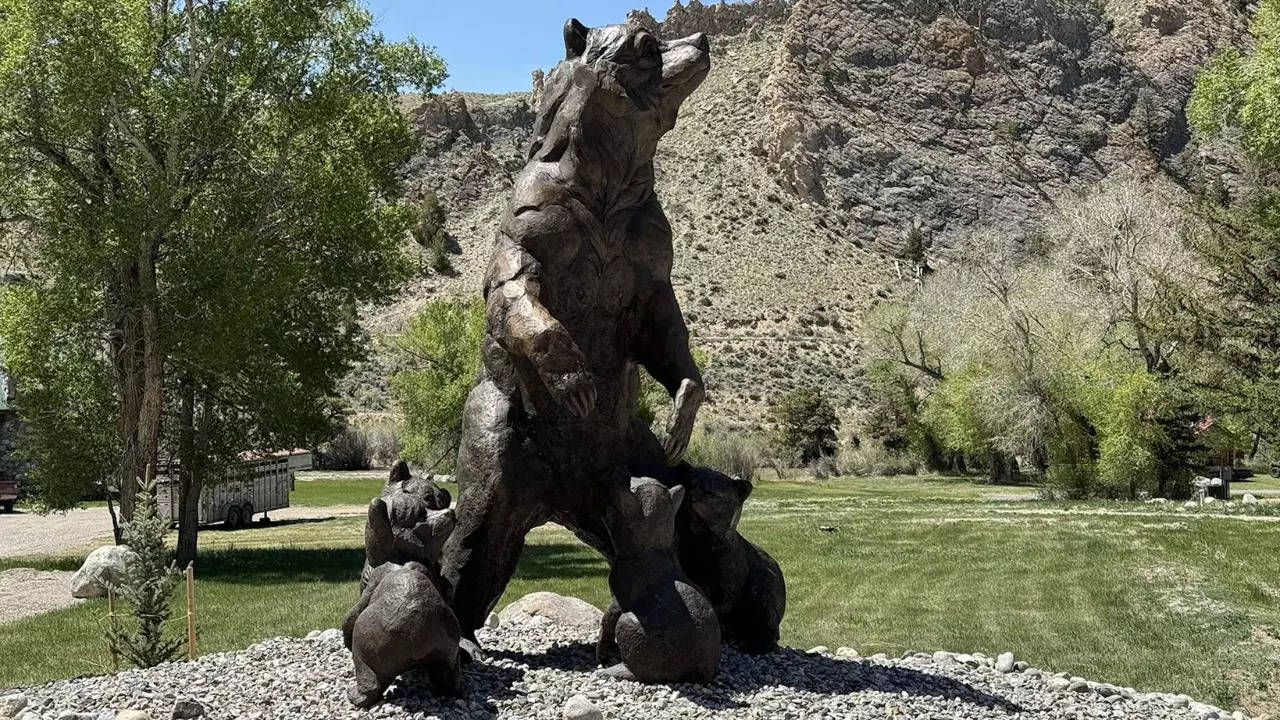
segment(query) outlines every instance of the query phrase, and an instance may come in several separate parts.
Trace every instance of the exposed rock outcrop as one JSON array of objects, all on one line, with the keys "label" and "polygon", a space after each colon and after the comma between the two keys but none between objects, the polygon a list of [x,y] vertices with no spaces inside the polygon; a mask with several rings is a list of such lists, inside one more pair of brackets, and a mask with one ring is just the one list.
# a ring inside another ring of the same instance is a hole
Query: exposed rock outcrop
[{"label": "exposed rock outcrop", "polygon": [[[679,3],[661,24],[645,10],[629,16],[671,38],[704,31],[713,35],[713,74],[684,108],[680,124],[662,144],[657,162],[658,184],[676,235],[676,285],[696,343],[709,354],[707,416],[752,425],[777,393],[802,385],[820,385],[838,405],[855,405],[860,393],[857,325],[866,308],[912,276],[904,251],[909,237],[927,237],[934,266],[945,261],[973,230],[989,226],[1016,233],[1030,232],[1059,195],[1086,188],[1113,173],[1164,174],[1188,184],[1214,183],[1228,192],[1239,190],[1229,147],[1195,147],[1183,111],[1198,69],[1218,50],[1242,40],[1247,9],[1235,0],[918,0],[760,0],[730,4]],[[449,215],[449,229],[459,248],[456,276],[425,275],[392,311],[372,320],[377,329],[393,329],[428,297],[476,294],[514,170],[522,166],[532,120],[529,93],[432,99],[417,117],[428,141],[406,170],[411,193],[435,188]]]}]

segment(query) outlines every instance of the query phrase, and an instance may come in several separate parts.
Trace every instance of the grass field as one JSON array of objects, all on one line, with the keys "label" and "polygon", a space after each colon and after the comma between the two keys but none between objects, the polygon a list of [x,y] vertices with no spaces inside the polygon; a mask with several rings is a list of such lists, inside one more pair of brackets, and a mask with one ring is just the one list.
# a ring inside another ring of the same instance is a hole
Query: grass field
[{"label": "grass field", "polygon": [[[789,602],[783,642],[800,647],[849,645],[866,654],[912,650],[1005,651],[1040,667],[1147,690],[1173,691],[1253,714],[1280,710],[1280,523],[1257,516],[1225,517],[1162,506],[1017,500],[1035,489],[978,485],[964,479],[931,478],[843,479],[827,481],[771,480],[769,473],[748,503],[741,530],[777,557],[789,581]],[[204,534],[198,571],[201,647],[206,652],[244,647],[258,638],[335,626],[354,599],[361,560],[362,519],[355,517]],[[0,657],[20,659],[0,664],[0,688],[101,671],[105,654],[96,625],[104,604],[93,603],[5,625],[0,633]],[[550,527],[536,530],[504,602],[543,588],[606,604],[605,564],[563,529]],[[299,482],[294,504],[363,504],[381,482],[380,475],[319,477]],[[4,560],[0,565],[75,569],[79,557]],[[1259,509],[1261,515],[1280,514],[1280,503]]]}]

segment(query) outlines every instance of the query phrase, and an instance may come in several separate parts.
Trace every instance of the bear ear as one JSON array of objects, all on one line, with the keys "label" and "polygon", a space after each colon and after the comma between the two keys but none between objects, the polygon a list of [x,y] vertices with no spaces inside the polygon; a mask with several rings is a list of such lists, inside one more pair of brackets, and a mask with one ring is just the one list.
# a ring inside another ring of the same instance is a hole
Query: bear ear
[{"label": "bear ear", "polygon": [[754,487],[752,481],[745,480],[740,477],[734,476],[733,481],[735,490],[739,498],[740,502],[744,502],[748,499],[752,492]]},{"label": "bear ear", "polygon": [[670,495],[674,504],[674,509],[678,511],[684,499],[686,491],[684,485],[678,485],[673,487],[669,491]]},{"label": "bear ear", "polygon": [[575,18],[567,21],[564,28],[564,37],[566,49],[566,60],[578,59],[586,52],[589,29]]}]

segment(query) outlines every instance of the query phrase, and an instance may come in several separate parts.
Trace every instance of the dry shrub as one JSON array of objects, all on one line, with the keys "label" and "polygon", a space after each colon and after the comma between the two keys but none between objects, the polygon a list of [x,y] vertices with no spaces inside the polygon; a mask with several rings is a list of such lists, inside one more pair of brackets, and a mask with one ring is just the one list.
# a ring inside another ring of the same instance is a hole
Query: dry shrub
[{"label": "dry shrub", "polygon": [[390,467],[400,457],[401,445],[394,422],[384,416],[371,414],[352,417],[336,437],[317,448],[316,457],[318,468],[326,470],[370,470]]},{"label": "dry shrub", "polygon": [[915,475],[919,470],[918,463],[911,457],[890,451],[878,442],[864,442],[856,447],[849,445],[842,446],[835,460],[839,474],[853,476],[878,476]]},{"label": "dry shrub", "polygon": [[685,459],[693,465],[710,467],[731,476],[739,477],[745,480],[753,480],[763,461],[759,440],[751,436],[714,427],[700,427],[693,433]]}]

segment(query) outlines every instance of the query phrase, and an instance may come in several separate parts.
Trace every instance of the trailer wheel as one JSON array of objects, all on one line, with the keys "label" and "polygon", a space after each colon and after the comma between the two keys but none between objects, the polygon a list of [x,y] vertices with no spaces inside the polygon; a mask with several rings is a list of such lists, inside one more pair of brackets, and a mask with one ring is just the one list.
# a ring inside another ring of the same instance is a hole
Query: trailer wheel
[{"label": "trailer wheel", "polygon": [[12,513],[14,508],[14,501],[5,501],[4,503],[0,504],[0,508],[2,508],[4,513]]},{"label": "trailer wheel", "polygon": [[244,527],[251,527],[253,522],[254,509],[252,504],[248,503],[242,506],[242,522]]},{"label": "trailer wheel", "polygon": [[242,520],[242,516],[240,508],[237,506],[232,506],[228,509],[224,523],[225,527],[229,529],[237,529],[241,526]]}]

